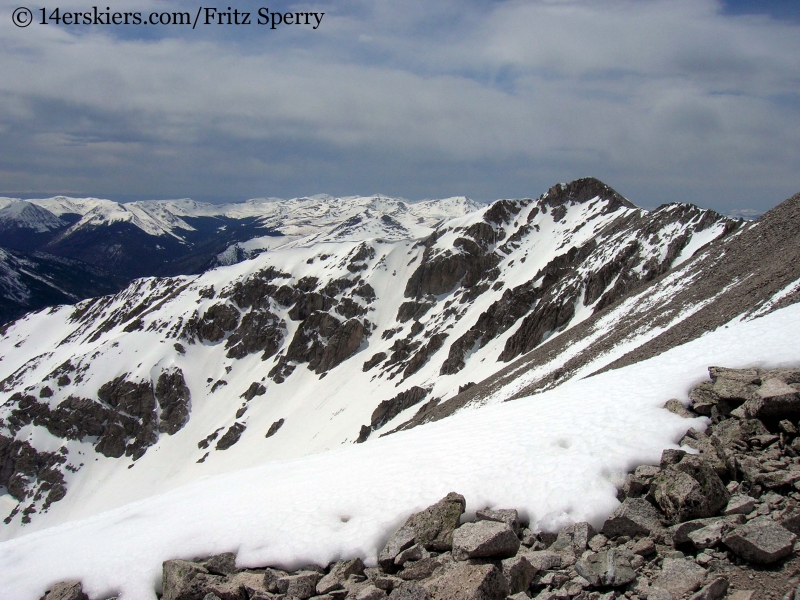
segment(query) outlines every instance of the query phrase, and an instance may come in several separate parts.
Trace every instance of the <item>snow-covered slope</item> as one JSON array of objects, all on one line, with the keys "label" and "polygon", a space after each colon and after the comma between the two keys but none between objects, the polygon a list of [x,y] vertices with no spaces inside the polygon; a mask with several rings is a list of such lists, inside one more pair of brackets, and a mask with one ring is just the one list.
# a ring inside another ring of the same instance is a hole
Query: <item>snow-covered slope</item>
[{"label": "snow-covered slope", "polygon": [[663,273],[705,242],[732,233],[739,223],[690,205],[671,205],[649,212],[637,208],[599,181],[588,179],[554,187],[538,199],[505,200],[441,224],[424,240],[329,241],[274,250],[251,260],[190,277],[139,279],[119,294],[37,313],[7,327],[0,339],[0,419],[0,459],[11,466],[4,471],[6,522],[0,533],[4,538],[106,510],[210,475],[325,451],[379,436],[457,394],[460,387],[489,378],[516,356],[569,333]]},{"label": "snow-covered slope", "polygon": [[[663,448],[674,447],[689,427],[704,429],[704,419],[687,421],[660,407],[673,396],[688,403],[687,390],[706,377],[708,364],[769,367],[796,366],[800,347],[800,307],[796,304],[760,318],[740,320],[650,360],[585,380],[576,380],[543,394],[462,414],[454,418],[358,446],[296,460],[280,460],[204,479],[114,510],[0,544],[0,597],[34,600],[55,581],[80,580],[91,598],[115,595],[131,600],[153,600],[161,580],[161,561],[237,551],[239,566],[326,564],[342,557],[360,556],[372,565],[387,536],[408,516],[454,490],[466,495],[468,514],[486,506],[499,508],[518,507],[535,530],[553,530],[567,523],[588,520],[596,526],[617,506],[616,488],[630,467],[644,463],[657,464]],[[161,463],[172,472],[173,448],[161,447]],[[97,496],[109,495],[113,487],[105,484],[92,492]],[[137,464],[130,473],[141,480],[144,464]]]}]

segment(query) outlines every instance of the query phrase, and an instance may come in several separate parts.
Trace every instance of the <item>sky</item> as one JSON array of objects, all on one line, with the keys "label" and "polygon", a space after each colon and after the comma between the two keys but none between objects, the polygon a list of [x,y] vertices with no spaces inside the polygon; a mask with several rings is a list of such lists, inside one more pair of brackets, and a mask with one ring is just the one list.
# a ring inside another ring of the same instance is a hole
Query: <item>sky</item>
[{"label": "sky", "polygon": [[[555,183],[596,176],[638,205],[650,208],[669,201],[690,202],[726,213],[759,214],[800,190],[800,2],[772,0],[439,0],[350,0],[293,2],[237,1],[207,6],[198,0],[118,0],[97,6],[121,12],[197,12],[200,7],[249,12],[251,25],[203,24],[204,11],[197,26],[67,25],[52,23],[52,12],[91,11],[89,0],[36,0],[0,0],[0,196],[31,198],[56,195],[104,197],[120,201],[189,197],[211,203],[272,196],[288,198],[320,193],[348,195],[381,193],[413,200],[464,195],[483,202],[505,197],[536,197]],[[258,10],[325,13],[318,25],[256,25]],[[24,1],[35,21],[25,28],[14,27],[12,13]],[[41,25],[43,7],[49,23]]]}]

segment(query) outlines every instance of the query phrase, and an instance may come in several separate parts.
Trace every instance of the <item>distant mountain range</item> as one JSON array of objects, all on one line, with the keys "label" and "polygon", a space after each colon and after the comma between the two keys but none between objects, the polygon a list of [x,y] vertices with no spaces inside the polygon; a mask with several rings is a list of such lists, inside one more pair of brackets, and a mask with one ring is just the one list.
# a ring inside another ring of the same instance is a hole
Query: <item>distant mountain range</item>
[{"label": "distant mountain range", "polygon": [[146,201],[121,204],[108,200],[59,197],[34,200],[0,198],[0,262],[0,324],[33,309],[117,291],[136,277],[196,274],[214,266],[236,263],[270,249],[329,241],[340,241],[373,237],[394,240],[427,236],[440,221],[465,214],[481,206],[463,197],[413,203],[381,196],[336,198],[325,195],[288,200],[256,199],[241,203],[218,205],[199,203],[190,200]]}]

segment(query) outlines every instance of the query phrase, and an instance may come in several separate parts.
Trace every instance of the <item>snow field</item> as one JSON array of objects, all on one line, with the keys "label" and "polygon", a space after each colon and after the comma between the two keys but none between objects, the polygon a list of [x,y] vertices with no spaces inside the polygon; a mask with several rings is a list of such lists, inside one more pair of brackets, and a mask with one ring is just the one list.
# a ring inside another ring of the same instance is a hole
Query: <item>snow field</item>
[{"label": "snow field", "polygon": [[485,506],[519,508],[535,529],[551,530],[573,521],[588,520],[597,526],[616,507],[615,486],[634,465],[657,462],[663,449],[674,446],[688,427],[704,428],[703,419],[684,420],[660,408],[669,397],[684,398],[690,387],[706,377],[708,365],[777,367],[796,366],[800,355],[800,306],[794,305],[749,322],[739,321],[647,361],[581,381],[573,380],[549,392],[464,413],[417,429],[316,455],[270,463],[209,478],[88,518],[37,532],[0,544],[0,598],[35,599],[56,580],[81,579],[90,597],[119,593],[127,600],[153,599],[159,584],[162,560],[236,551],[239,566],[324,564],[345,556],[361,556],[372,564],[389,535],[409,515],[455,490],[465,495],[470,513]]}]

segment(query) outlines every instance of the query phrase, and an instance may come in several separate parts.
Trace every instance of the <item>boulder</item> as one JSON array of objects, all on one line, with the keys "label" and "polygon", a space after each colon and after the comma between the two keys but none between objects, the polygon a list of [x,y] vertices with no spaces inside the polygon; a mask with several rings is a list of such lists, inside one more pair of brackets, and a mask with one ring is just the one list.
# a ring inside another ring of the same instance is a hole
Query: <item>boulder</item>
[{"label": "boulder", "polygon": [[755,499],[747,495],[738,494],[731,497],[728,503],[722,513],[724,515],[743,514],[745,515],[750,513],[754,509],[755,503]]},{"label": "boulder", "polygon": [[77,581],[70,582],[61,582],[56,584],[45,594],[41,600],[89,600],[88,596],[83,592],[81,583]]},{"label": "boulder", "polygon": [[669,519],[677,522],[712,516],[722,509],[729,501],[730,495],[719,476],[701,455],[685,455],[675,464],[668,465],[653,479],[653,493],[656,501]]},{"label": "boulder", "polygon": [[360,590],[355,596],[355,600],[380,600],[388,597],[385,591],[373,585],[367,585]]},{"label": "boulder", "polygon": [[[203,566],[197,563],[178,559],[165,561],[162,566],[162,600],[201,600],[207,592],[207,586],[209,582],[208,570]],[[211,575],[210,580],[216,579],[222,581],[221,577]]]},{"label": "boulder", "polygon": [[396,557],[404,550],[411,547],[415,543],[416,533],[412,527],[405,525],[395,532],[389,539],[386,545],[378,557],[378,563],[383,570],[390,573],[394,572]]},{"label": "boulder", "polygon": [[711,525],[719,521],[723,521],[727,523],[729,530],[745,522],[744,516],[737,514],[722,518],[712,518],[698,519],[684,522],[674,525],[668,529],[668,533],[674,545],[678,545],[692,542],[689,535],[693,532]]},{"label": "boulder", "polygon": [[590,523],[586,522],[580,522],[565,527],[559,532],[556,541],[548,548],[552,551],[558,552],[570,548],[579,555],[587,549],[589,542],[597,533]]},{"label": "boulder", "polygon": [[409,561],[418,561],[428,556],[428,554],[421,544],[415,544],[404,550],[398,554],[394,561],[395,565],[400,566]]},{"label": "boulder", "polygon": [[329,572],[316,584],[316,593],[322,595],[334,590],[341,589],[345,586],[343,584],[350,575],[363,575],[365,567],[360,558],[350,560],[344,560],[336,562],[331,568]]},{"label": "boulder", "polygon": [[705,580],[706,576],[706,571],[690,559],[680,558],[674,559],[668,558],[664,560],[661,571],[651,585],[655,588],[659,588],[668,592],[675,598],[679,598],[685,594],[699,589]]},{"label": "boulder", "polygon": [[443,499],[426,509],[410,516],[404,527],[409,527],[414,533],[414,542],[422,544],[426,549],[436,551],[445,551],[451,549],[453,541],[453,533],[465,509],[466,503],[464,497],[459,494],[451,492]]},{"label": "boulder", "polygon": [[769,517],[759,517],[735,529],[723,538],[723,543],[740,557],[750,562],[761,564],[771,564],[789,555],[792,551],[797,536]]},{"label": "boulder", "polygon": [[755,391],[755,398],[749,400],[743,405],[744,413],[749,417],[766,418],[782,418],[794,416],[800,413],[800,395],[796,389],[790,385],[777,378],[771,378],[764,381],[760,387]]},{"label": "boulder", "polygon": [[617,587],[626,585],[637,577],[630,561],[633,556],[631,552],[617,548],[611,550],[592,553],[578,561],[575,565],[575,569],[579,575],[589,582],[590,586],[610,586]]},{"label": "boulder", "polygon": [[547,550],[542,551],[527,551],[523,554],[533,566],[539,571],[544,571],[561,567],[562,561],[562,557],[557,553]]},{"label": "boulder", "polygon": [[441,562],[435,558],[428,557],[420,560],[407,563],[405,569],[399,573],[399,577],[405,580],[421,580],[430,577],[437,569],[441,567]]},{"label": "boulder", "polygon": [[481,564],[457,563],[441,575],[423,584],[430,594],[431,600],[504,600],[509,592],[508,582],[500,569],[495,564]]},{"label": "boulder", "polygon": [[206,568],[209,573],[224,576],[232,574],[237,571],[235,564],[236,558],[236,554],[232,553],[223,553],[200,560],[196,561]]},{"label": "boulder", "polygon": [[500,509],[498,510],[486,509],[476,511],[476,518],[478,521],[483,520],[503,522],[509,525],[517,536],[519,535],[521,529],[517,510],[513,509]]},{"label": "boulder", "polygon": [[389,596],[390,600],[431,600],[431,597],[426,589],[417,583],[415,582],[405,582],[393,589]]},{"label": "boulder", "polygon": [[714,383],[719,378],[742,382],[748,384],[756,384],[760,383],[761,371],[756,368],[734,369],[716,366],[712,366],[708,368],[710,378]]},{"label": "boulder", "polygon": [[503,574],[508,582],[509,588],[509,594],[515,594],[527,590],[538,571],[523,554],[514,557],[502,560],[501,565]]},{"label": "boulder", "polygon": [[488,521],[480,521],[473,523],[467,523],[455,530],[452,540],[453,556],[456,560],[466,560],[470,558],[506,558],[514,556],[520,547],[520,542],[514,532],[508,524],[502,522]]},{"label": "boulder", "polygon": [[724,535],[731,528],[723,519],[719,519],[706,526],[689,533],[688,537],[695,547],[701,550],[714,547],[721,541]]},{"label": "boulder", "polygon": [[800,508],[794,505],[792,505],[779,512],[777,516],[779,524],[794,534],[800,534]]},{"label": "boulder", "polygon": [[646,500],[642,498],[626,498],[623,502],[608,518],[603,525],[602,532],[607,537],[647,535],[663,535],[664,531],[658,511]]},{"label": "boulder", "polygon": [[690,600],[721,600],[727,592],[729,585],[729,583],[727,579],[723,577],[718,577],[705,586],[692,596],[691,596]]},{"label": "boulder", "polygon": [[301,571],[291,575],[287,575],[279,578],[276,583],[278,592],[304,600],[313,596],[316,594],[316,586],[321,578],[320,574],[314,571]]},{"label": "boulder", "polygon": [[669,411],[683,418],[694,418],[697,416],[684,407],[684,406],[679,400],[675,399],[670,399],[665,403],[664,408]]}]

